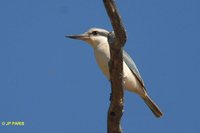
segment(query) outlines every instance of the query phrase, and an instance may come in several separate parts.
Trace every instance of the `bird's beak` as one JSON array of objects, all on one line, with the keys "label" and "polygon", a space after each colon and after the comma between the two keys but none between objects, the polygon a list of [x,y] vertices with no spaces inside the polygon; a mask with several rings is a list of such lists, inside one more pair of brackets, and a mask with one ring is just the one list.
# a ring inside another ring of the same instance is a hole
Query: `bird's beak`
[{"label": "bird's beak", "polygon": [[84,40],[85,41],[90,38],[89,37],[87,34],[81,34],[79,35],[69,35],[65,36],[65,37],[73,39]]}]

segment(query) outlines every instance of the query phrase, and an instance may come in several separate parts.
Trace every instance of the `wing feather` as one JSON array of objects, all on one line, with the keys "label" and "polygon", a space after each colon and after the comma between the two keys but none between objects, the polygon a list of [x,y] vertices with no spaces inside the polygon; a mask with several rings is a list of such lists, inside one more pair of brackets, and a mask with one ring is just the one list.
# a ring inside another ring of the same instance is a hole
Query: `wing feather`
[{"label": "wing feather", "polygon": [[123,52],[123,59],[124,61],[132,72],[136,77],[142,86],[144,89],[145,87],[144,82],[139,72],[139,70],[138,70],[136,65],[132,59],[124,49]]}]

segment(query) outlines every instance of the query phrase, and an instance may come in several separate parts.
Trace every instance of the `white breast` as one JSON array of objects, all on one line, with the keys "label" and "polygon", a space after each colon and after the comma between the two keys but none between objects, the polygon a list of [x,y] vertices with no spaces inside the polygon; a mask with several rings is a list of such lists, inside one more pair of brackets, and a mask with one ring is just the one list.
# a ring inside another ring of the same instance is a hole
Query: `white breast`
[{"label": "white breast", "polygon": [[[97,64],[98,64],[104,74],[107,78],[108,80],[109,78],[109,72],[108,63],[110,59],[110,53],[108,44],[101,44],[103,45],[99,45],[99,46],[94,48],[94,52]],[[130,91],[137,92],[142,89],[139,88],[141,87],[140,84],[132,73],[131,71],[128,67],[124,61],[123,63],[123,68],[125,88]]]},{"label": "white breast", "polygon": [[99,45],[99,46],[94,48],[94,52],[97,64],[98,64],[105,76],[109,79],[109,74],[108,63],[110,59],[110,53],[108,44],[101,44],[103,45]]}]

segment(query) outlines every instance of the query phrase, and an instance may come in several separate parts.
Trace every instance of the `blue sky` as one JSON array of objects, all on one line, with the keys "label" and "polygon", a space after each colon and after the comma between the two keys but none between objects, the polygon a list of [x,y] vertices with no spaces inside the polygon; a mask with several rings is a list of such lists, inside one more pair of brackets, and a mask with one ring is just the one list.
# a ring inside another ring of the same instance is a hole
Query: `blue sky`
[{"label": "blue sky", "polygon": [[[20,133],[42,133],[46,132],[51,133],[59,132],[74,133],[99,133],[106,132],[107,128],[107,112],[109,104],[110,85],[97,66],[93,54],[93,49],[84,42],[67,39],[63,36],[69,34],[82,33],[92,27],[98,27],[112,30],[111,26],[103,5],[102,1],[86,0],[75,1],[71,0],[1,0],[0,3],[0,106],[0,132],[9,133],[13,132]],[[122,125],[124,133],[129,133],[133,132],[142,133],[148,132],[163,133],[175,132],[188,133],[200,133],[200,127],[199,85],[200,65],[200,16],[200,1],[196,0],[169,0],[165,1],[155,0],[129,0],[121,1],[117,0],[117,4],[125,26],[127,30],[128,38],[125,48],[135,61],[145,82],[148,92],[164,112],[164,116],[160,119],[155,118],[140,98],[134,94],[129,92],[125,92],[125,111],[123,116]],[[25,122],[25,126],[3,126],[1,122],[8,122],[11,121],[21,121]]]}]

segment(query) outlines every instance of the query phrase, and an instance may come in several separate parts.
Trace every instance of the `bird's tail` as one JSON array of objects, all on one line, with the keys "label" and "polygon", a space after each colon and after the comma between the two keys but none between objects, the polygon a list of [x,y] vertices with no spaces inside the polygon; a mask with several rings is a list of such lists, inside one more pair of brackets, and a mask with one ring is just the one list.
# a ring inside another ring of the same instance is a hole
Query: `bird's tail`
[{"label": "bird's tail", "polygon": [[142,97],[147,106],[148,106],[154,115],[159,118],[160,117],[162,116],[162,113],[158,106],[157,106],[151,98],[147,95],[144,96],[146,97]]}]

